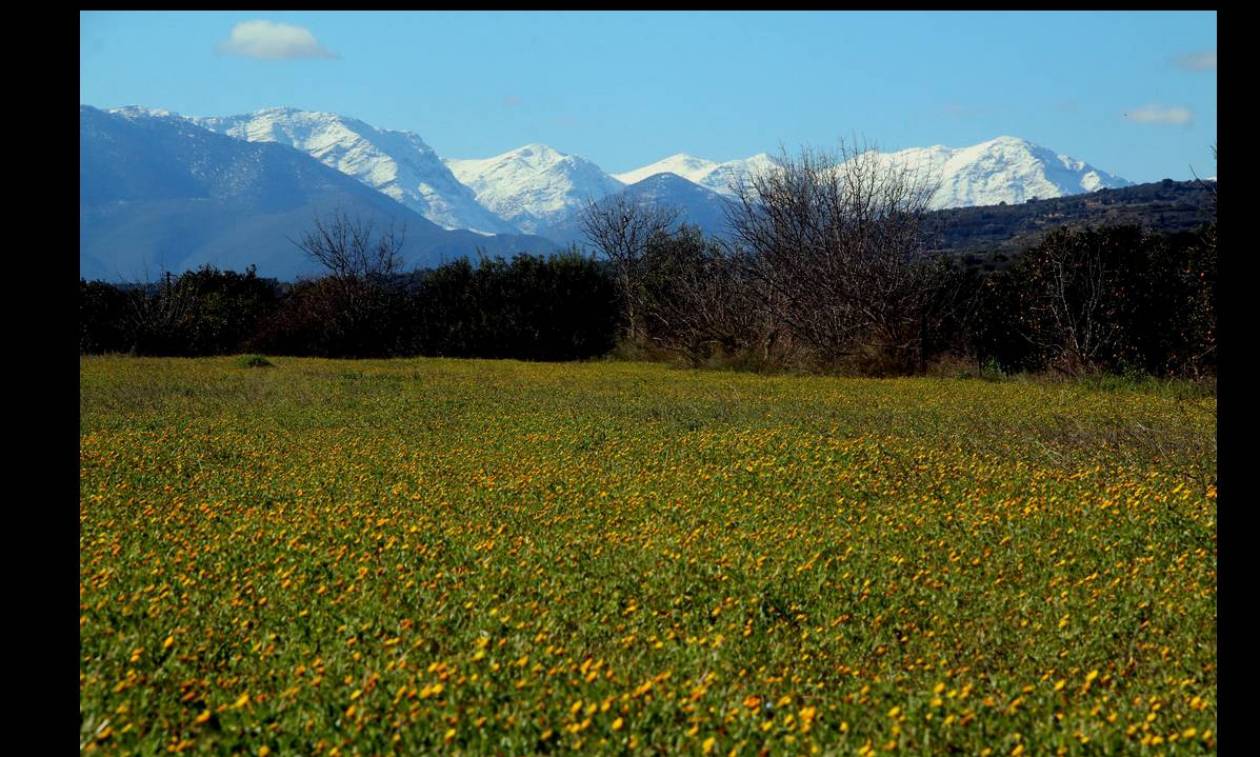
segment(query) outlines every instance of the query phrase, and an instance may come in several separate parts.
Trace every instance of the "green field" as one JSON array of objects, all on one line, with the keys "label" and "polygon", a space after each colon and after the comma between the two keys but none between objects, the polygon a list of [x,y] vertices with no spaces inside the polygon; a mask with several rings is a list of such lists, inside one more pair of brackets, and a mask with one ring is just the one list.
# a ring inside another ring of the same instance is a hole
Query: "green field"
[{"label": "green field", "polygon": [[80,358],[80,743],[98,753],[382,754],[583,752],[737,754],[908,752],[982,754],[1195,753],[1216,751],[1216,401],[1174,384],[1144,386],[932,379],[872,380],[698,372],[632,363],[546,364],[455,360],[337,361],[273,358],[274,367],[248,368],[237,359]]}]

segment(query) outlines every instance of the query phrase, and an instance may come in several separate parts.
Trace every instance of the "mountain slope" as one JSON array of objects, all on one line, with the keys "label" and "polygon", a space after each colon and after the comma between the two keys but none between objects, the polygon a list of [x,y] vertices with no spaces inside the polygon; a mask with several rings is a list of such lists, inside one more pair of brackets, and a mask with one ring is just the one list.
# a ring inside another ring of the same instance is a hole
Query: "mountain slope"
[{"label": "mountain slope", "polygon": [[472,189],[480,203],[521,230],[546,236],[548,228],[555,224],[563,224],[589,200],[597,200],[623,188],[621,182],[605,173],[595,164],[582,158],[565,154],[541,144],[530,144],[490,158],[482,159],[446,159],[446,164],[460,181]]},{"label": "mountain slope", "polygon": [[1082,162],[1019,138],[1004,136],[965,148],[950,148],[939,145],[925,148],[911,148],[880,156],[890,163],[928,172],[940,179],[941,185],[932,200],[932,207],[936,209],[1022,203],[1031,198],[1048,199],[1104,189],[1130,186],[1130,182],[1102,171]]},{"label": "mountain slope", "polygon": [[978,254],[1000,252],[1008,255],[1035,242],[1047,230],[1070,225],[1139,225],[1161,234],[1194,231],[1215,218],[1215,196],[1211,187],[1196,181],[1164,181],[1015,204],[944,209],[927,214],[925,227],[931,248]]},{"label": "mountain slope", "polygon": [[621,181],[631,184],[660,173],[669,173],[686,179],[720,195],[733,196],[740,180],[772,168],[776,163],[766,152],[747,158],[720,163],[680,153],[642,167],[614,176]]},{"label": "mountain slope", "polygon": [[627,185],[631,185],[655,175],[663,173],[669,173],[697,183],[719,166],[718,163],[682,153],[678,153],[646,166],[623,173],[612,175],[617,179]]},{"label": "mountain slope", "polygon": [[[294,149],[395,200],[443,228],[472,230],[480,234],[532,232],[562,242],[575,241],[579,214],[587,202],[636,187],[632,193],[644,200],[678,205],[690,221],[717,235],[724,226],[723,198],[731,199],[740,180],[773,168],[775,160],[765,153],[721,163],[681,153],[612,177],[590,161],[535,143],[487,159],[442,159],[414,133],[378,129],[354,118],[287,108],[273,108],[242,116],[188,119],[183,120],[249,144],[277,143]],[[1127,181],[1075,159],[1016,137],[999,137],[970,147],[952,148],[939,145],[881,154],[883,162],[919,170],[941,182],[930,206],[937,209],[1023,203],[1032,198],[1048,199],[1131,185]],[[163,201],[201,197],[204,188],[186,170],[198,157],[189,153],[169,165],[143,157],[102,181],[164,188]],[[114,110],[114,114],[136,123],[147,120],[177,121],[177,114],[134,107]],[[255,210],[270,212],[265,204],[312,188],[287,186],[254,193]],[[478,240],[486,250],[543,249],[546,242],[485,238]],[[477,244],[434,239],[423,241],[424,250],[453,243],[452,249],[471,251]],[[108,188],[99,182],[84,189],[86,200]],[[232,235],[251,224],[217,230],[218,235]],[[236,197],[236,211],[245,211],[244,196]],[[218,202],[225,202],[232,192],[218,192]],[[161,228],[135,232],[161,235]]]},{"label": "mountain slope", "polygon": [[[731,199],[672,173],[659,173],[626,187],[619,193],[610,196],[623,195],[638,205],[656,205],[673,208],[679,211],[679,221],[698,227],[708,236],[727,237],[728,227],[724,207]],[[549,237],[560,243],[584,243],[584,238],[579,213],[575,213],[548,228]]]},{"label": "mountain slope", "polygon": [[314,217],[337,209],[383,226],[393,225],[406,227],[405,259],[408,266],[426,266],[483,249],[493,254],[522,250],[547,251],[555,246],[537,237],[479,235],[469,231],[446,231],[386,196],[292,148],[276,144],[247,142],[208,131],[182,118],[135,112],[111,114],[83,105],[80,109],[80,276],[91,278],[137,280],[155,277],[164,270],[177,272],[208,264],[238,270],[255,263],[260,274],[285,279],[320,272],[289,240],[308,230]]},{"label": "mountain slope", "polygon": [[297,149],[389,196],[433,222],[447,229],[463,228],[486,233],[516,233],[517,229],[480,205],[471,190],[459,181],[430,147],[415,133],[378,129],[360,120],[329,113],[305,111],[289,108],[272,108],[245,115],[193,119],[197,124],[214,131],[251,142],[277,142]]},{"label": "mountain slope", "polygon": [[[970,147],[952,148],[939,145],[880,154],[886,164],[908,167],[940,180],[940,187],[931,201],[935,209],[1024,202],[1033,197],[1044,199],[1095,191],[1104,188],[1119,188],[1130,186],[1129,182],[1080,161],[1019,138],[1003,136]],[[774,159],[763,153],[747,159],[718,163],[680,154],[616,176],[624,181],[666,171],[690,180],[721,194],[732,194],[739,179],[773,167]]]},{"label": "mountain slope", "polygon": [[641,204],[652,204],[677,208],[680,213],[680,221],[698,226],[707,233],[719,236],[725,235],[726,219],[724,207],[729,200],[720,194],[681,177],[668,173],[661,173],[642,180],[624,189],[623,194]]},{"label": "mountain slope", "polygon": [[730,161],[719,164],[698,182],[702,185],[717,193],[730,196],[734,195],[740,182],[773,168],[776,164],[773,158],[765,153],[760,153],[749,158]]}]

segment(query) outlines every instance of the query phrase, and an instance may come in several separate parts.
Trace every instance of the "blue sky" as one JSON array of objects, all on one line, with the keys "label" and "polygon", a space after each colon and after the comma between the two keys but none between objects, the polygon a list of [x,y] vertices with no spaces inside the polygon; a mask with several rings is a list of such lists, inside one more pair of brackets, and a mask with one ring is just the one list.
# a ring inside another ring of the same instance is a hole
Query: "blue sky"
[{"label": "blue sky", "polygon": [[280,105],[342,113],[384,128],[415,131],[444,157],[486,157],[535,141],[591,159],[611,173],[631,169],[680,151],[720,161],[804,145],[825,146],[858,133],[887,150],[935,144],[965,146],[1001,135],[1020,136],[1138,182],[1216,174],[1210,147],[1216,142],[1216,14],[1212,12],[1081,12],[505,13],[99,13],[80,13],[80,103],[106,108],[134,104],[197,115],[229,115]]}]

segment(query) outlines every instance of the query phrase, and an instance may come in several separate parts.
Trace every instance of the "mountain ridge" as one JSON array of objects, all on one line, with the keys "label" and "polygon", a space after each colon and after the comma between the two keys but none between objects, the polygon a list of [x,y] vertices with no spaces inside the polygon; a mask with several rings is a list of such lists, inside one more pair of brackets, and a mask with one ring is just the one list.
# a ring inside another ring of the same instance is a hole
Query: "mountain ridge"
[{"label": "mountain ridge", "polygon": [[[1003,135],[971,146],[956,148],[939,145],[907,148],[893,152],[882,152],[878,154],[883,165],[921,170],[940,181],[940,187],[932,197],[931,206],[935,209],[1018,203],[1034,198],[1045,199],[1111,188],[1130,186],[1131,182],[1064,154],[1056,152],[1025,139]],[[749,158],[719,163],[679,152],[652,164],[613,175],[623,181],[640,178],[665,170],[723,194],[732,195],[740,178],[770,168],[776,159],[764,152]]]},{"label": "mountain ridge", "polygon": [[543,144],[531,143],[485,159],[444,159],[446,164],[457,178],[472,189],[479,202],[521,230],[546,236],[548,227],[566,222],[592,200],[597,201],[624,188],[624,184],[606,173],[594,163],[581,157],[561,152]]},{"label": "mountain ridge", "polygon": [[481,248],[492,254],[525,251],[546,252],[555,248],[547,239],[515,235],[485,236],[463,230],[445,230],[382,193],[294,148],[270,142],[249,142],[213,132],[174,114],[112,113],[80,105],[80,276],[99,278],[136,278],[162,271],[182,271],[208,264],[241,270],[254,263],[261,274],[287,279],[319,271],[291,242],[309,229],[314,217],[339,209],[369,222],[406,227],[404,258],[408,265],[430,266],[449,258],[472,255]]},{"label": "mountain ridge", "polygon": [[356,118],[333,113],[282,108],[269,108],[237,116],[192,118],[195,123],[211,130],[248,141],[272,141],[294,147],[382,192],[442,227],[449,229],[466,229],[483,233],[520,233],[518,229],[477,203],[472,191],[454,176],[431,147],[415,132],[380,129]]},{"label": "mountain ridge", "polygon": [[[351,116],[287,107],[266,108],[236,116],[188,117],[166,110],[127,105],[107,112],[134,123],[157,121],[176,129],[182,124],[246,144],[273,144],[306,156],[445,229],[473,236],[478,247],[493,251],[518,250],[524,245],[549,250],[559,243],[580,242],[580,213],[590,203],[621,192],[638,202],[677,205],[684,220],[720,237],[725,233],[725,209],[740,181],[774,166],[777,160],[766,153],[720,162],[681,152],[632,170],[610,175],[592,161],[536,141],[487,158],[443,158],[415,132],[380,129]],[[1004,135],[969,146],[952,148],[942,144],[878,153],[885,165],[920,169],[941,180],[930,206],[934,211],[1020,204],[1133,186],[1130,182],[1080,160],[1018,137]],[[129,174],[114,177],[137,188],[148,182],[175,194],[161,198],[165,202],[194,199],[188,174],[174,175],[197,164],[196,156],[185,156],[180,168],[170,169],[152,161],[134,160]],[[81,204],[90,204],[103,185],[84,184]],[[467,250],[471,245],[462,241],[451,248]],[[253,198],[275,202],[274,194]],[[522,230],[538,236],[518,236]]]}]

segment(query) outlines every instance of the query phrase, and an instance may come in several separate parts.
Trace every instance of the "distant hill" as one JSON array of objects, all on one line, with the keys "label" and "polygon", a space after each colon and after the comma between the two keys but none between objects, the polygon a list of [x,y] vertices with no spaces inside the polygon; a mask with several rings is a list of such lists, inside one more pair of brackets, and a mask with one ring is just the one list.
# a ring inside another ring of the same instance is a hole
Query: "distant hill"
[{"label": "distant hill", "polygon": [[1110,225],[1135,224],[1160,232],[1193,231],[1213,218],[1213,193],[1199,181],[1164,181],[1042,200],[1032,200],[1019,204],[956,208],[931,212],[927,220],[932,249],[969,253],[995,252],[1008,254],[1034,243],[1046,232],[1054,228],[1069,225]]},{"label": "distant hill", "polygon": [[[626,187],[616,194],[622,195],[635,204],[641,206],[658,206],[678,210],[680,222],[699,227],[706,235],[722,238],[730,236],[724,206],[732,200],[702,186],[675,174],[666,172],[652,175]],[[566,217],[565,221],[549,227],[547,231],[549,237],[560,243],[585,243],[580,211],[575,211]]]},{"label": "distant hill", "polygon": [[683,222],[700,227],[707,234],[722,237],[729,235],[725,206],[731,204],[733,200],[705,187],[671,173],[661,173],[646,178],[627,187],[622,193],[641,204],[658,205],[677,209]]},{"label": "distant hill", "polygon": [[289,241],[309,229],[315,216],[337,209],[383,226],[406,226],[406,244],[403,251],[407,266],[431,266],[483,250],[490,254],[510,254],[517,251],[550,252],[556,247],[546,239],[526,236],[487,236],[464,230],[448,232],[383,194],[293,148],[273,143],[252,143],[211,132],[182,118],[152,113],[112,114],[84,105],[80,109],[80,276],[117,281],[152,279],[164,271],[180,272],[207,264],[238,271],[254,263],[260,275],[286,280],[320,271]]}]

